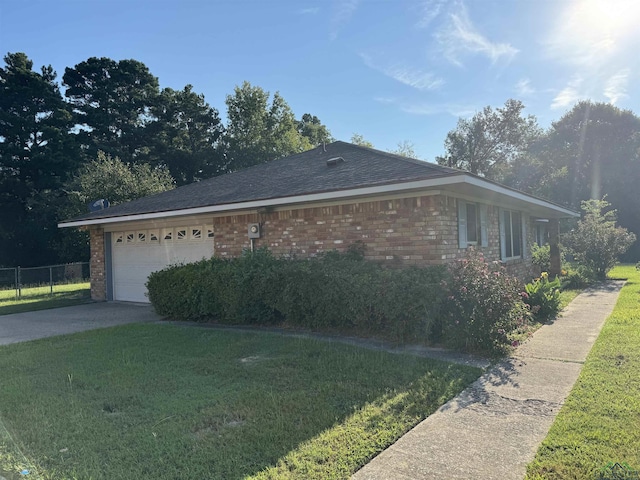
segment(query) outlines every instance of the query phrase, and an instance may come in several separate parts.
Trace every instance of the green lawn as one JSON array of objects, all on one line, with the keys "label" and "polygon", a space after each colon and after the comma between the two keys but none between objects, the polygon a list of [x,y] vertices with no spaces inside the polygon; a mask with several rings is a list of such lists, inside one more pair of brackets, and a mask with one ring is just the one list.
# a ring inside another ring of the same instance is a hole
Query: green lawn
[{"label": "green lawn", "polygon": [[147,324],[126,326],[0,347],[0,475],[26,468],[32,471],[29,478],[128,479],[196,479],[283,478],[318,479],[345,478],[481,375],[479,370],[406,355],[396,355],[315,340],[286,338],[275,334],[228,332],[181,326]]},{"label": "green lawn", "polygon": [[47,309],[68,306],[86,302],[90,299],[90,286],[89,282],[60,285],[54,285],[52,295],[49,286],[44,287],[22,288],[22,297],[16,301],[16,294],[15,290],[0,290],[0,315]]},{"label": "green lawn", "polygon": [[622,291],[612,314],[607,320],[584,366],[577,382],[541,446],[534,461],[528,467],[527,479],[579,479],[596,478],[596,474],[609,462],[625,463],[634,469],[640,470],[640,273],[632,266],[619,266],[611,272],[610,277],[628,279]]}]

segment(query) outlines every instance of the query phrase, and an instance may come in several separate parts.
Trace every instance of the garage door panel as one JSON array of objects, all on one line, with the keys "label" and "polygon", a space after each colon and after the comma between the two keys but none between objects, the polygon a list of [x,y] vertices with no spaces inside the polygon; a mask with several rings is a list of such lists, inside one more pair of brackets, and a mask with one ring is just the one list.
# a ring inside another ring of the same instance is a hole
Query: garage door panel
[{"label": "garage door panel", "polygon": [[211,257],[213,253],[213,243],[211,239],[195,241],[180,241],[157,243],[150,243],[112,244],[112,271],[114,300],[141,302],[149,302],[145,285],[149,275],[154,272],[173,264],[188,263]]}]

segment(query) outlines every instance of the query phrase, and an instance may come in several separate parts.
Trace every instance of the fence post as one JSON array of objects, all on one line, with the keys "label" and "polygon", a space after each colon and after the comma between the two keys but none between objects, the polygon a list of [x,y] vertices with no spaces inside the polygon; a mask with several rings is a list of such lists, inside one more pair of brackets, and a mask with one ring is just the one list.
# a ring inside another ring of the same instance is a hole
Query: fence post
[{"label": "fence post", "polygon": [[21,298],[21,270],[19,265],[17,268],[17,284],[18,294],[18,298]]},{"label": "fence post", "polygon": [[50,266],[49,269],[50,276],[49,274],[50,280],[50,295],[53,295],[53,285],[52,268],[54,267]]},{"label": "fence post", "polygon": [[14,283],[16,299],[17,300],[19,299],[18,282],[18,272],[17,268],[14,268]]}]

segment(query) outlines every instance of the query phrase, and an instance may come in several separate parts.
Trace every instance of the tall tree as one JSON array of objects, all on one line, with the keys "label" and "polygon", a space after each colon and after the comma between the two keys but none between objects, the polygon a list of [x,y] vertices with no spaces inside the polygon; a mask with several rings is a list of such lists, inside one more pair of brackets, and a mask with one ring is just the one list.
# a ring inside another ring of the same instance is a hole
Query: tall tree
[{"label": "tall tree", "polygon": [[489,105],[469,119],[459,119],[456,129],[449,132],[445,141],[445,156],[435,158],[439,164],[464,170],[494,180],[501,181],[505,176],[511,164],[520,156],[526,153],[530,145],[541,135],[541,131],[534,116],[522,116],[524,105],[518,100],[508,99],[503,108],[492,109]]},{"label": "tall tree", "polygon": [[298,132],[309,141],[312,146],[317,146],[326,143],[332,143],[334,140],[326,126],[322,124],[318,117],[307,113],[305,113],[297,123]]},{"label": "tall tree", "polygon": [[217,147],[224,130],[217,110],[206,103],[203,95],[195,93],[191,85],[187,85],[183,90],[164,89],[151,111],[155,121],[148,126],[148,135],[151,151],[150,156],[154,164],[167,166],[179,186],[196,180],[223,173],[226,167],[223,162],[223,156]]},{"label": "tall tree", "polygon": [[308,139],[299,133],[294,115],[290,108],[277,91],[269,103],[270,93],[245,81],[241,87],[235,87],[233,95],[228,95],[226,99],[228,124],[226,130],[225,139],[227,162],[229,170],[237,170],[310,149],[312,146]]},{"label": "tall tree", "polygon": [[78,140],[82,143],[88,158],[95,158],[97,151],[101,150],[127,161],[135,161],[140,154],[145,152],[144,128],[150,120],[149,113],[159,93],[158,81],[143,63],[135,60],[127,60],[115,61],[106,57],[100,58],[93,57],[70,68],[66,68],[62,83],[67,87],[65,95],[73,106],[77,124],[82,126],[78,134]]},{"label": "tall tree", "polygon": [[0,265],[19,265],[26,266],[56,261],[52,246],[52,239],[57,235],[55,206],[60,202],[60,188],[77,166],[79,161],[78,152],[69,131],[73,125],[72,115],[62,97],[56,82],[56,75],[51,66],[42,67],[40,72],[33,71],[33,62],[23,53],[9,53],[4,59],[6,66],[0,69]]},{"label": "tall tree", "polygon": [[[640,176],[640,118],[628,110],[622,110],[610,104],[584,101],[577,104],[559,120],[553,124],[545,137],[538,154],[546,170],[553,173],[546,183],[545,194],[552,200],[577,209],[583,201],[601,198],[604,194],[617,211],[619,224],[640,235],[640,197],[637,183]],[[626,255],[627,260],[640,256],[640,245],[636,244]]]}]

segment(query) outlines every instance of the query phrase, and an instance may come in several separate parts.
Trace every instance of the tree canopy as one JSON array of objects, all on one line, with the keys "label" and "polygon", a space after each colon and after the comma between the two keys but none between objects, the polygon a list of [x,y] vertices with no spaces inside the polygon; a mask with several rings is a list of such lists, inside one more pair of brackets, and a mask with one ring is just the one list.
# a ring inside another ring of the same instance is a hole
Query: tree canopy
[{"label": "tree canopy", "polygon": [[445,140],[445,156],[435,158],[439,164],[468,171],[475,174],[499,181],[504,178],[510,165],[520,157],[525,154],[530,146],[541,135],[541,131],[534,116],[522,116],[524,104],[517,100],[509,99],[502,108],[485,107],[482,111],[477,113],[470,119],[459,119],[456,129],[449,132]]},{"label": "tree canopy", "polygon": [[198,180],[225,172],[224,157],[218,146],[224,130],[218,111],[207,103],[203,95],[194,92],[192,85],[187,85],[183,90],[163,89],[152,108],[151,113],[155,121],[149,124],[147,134],[150,161],[155,165],[163,165],[167,167],[179,186]]},{"label": "tree canopy", "polygon": [[72,68],[66,68],[62,83],[67,87],[65,95],[73,107],[76,123],[81,126],[78,135],[78,140],[89,158],[95,158],[98,149],[127,161],[132,161],[145,150],[144,128],[149,121],[149,113],[159,94],[159,86],[158,79],[152,75],[144,64],[135,60],[125,60],[117,61],[107,58],[92,57]]},{"label": "tree canopy", "polygon": [[55,80],[56,75],[51,66],[42,67],[39,72],[33,71],[33,63],[23,52],[4,56],[6,66],[0,69],[0,265],[28,265],[33,262],[44,261],[51,253],[51,240],[56,234],[56,206],[60,202],[61,187],[78,165],[77,149],[68,131],[73,127],[72,116],[67,104],[63,100]]},{"label": "tree canopy", "polygon": [[236,86],[233,94],[226,97],[228,123],[226,129],[225,137],[227,164],[229,170],[233,171],[307,150],[313,146],[308,138],[303,136],[298,130],[298,124],[290,107],[277,91],[270,101],[270,93],[245,81],[241,86]]}]

